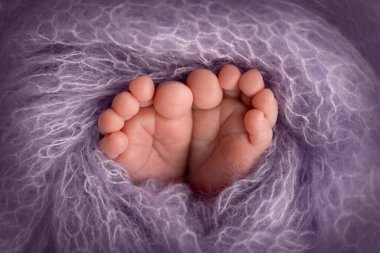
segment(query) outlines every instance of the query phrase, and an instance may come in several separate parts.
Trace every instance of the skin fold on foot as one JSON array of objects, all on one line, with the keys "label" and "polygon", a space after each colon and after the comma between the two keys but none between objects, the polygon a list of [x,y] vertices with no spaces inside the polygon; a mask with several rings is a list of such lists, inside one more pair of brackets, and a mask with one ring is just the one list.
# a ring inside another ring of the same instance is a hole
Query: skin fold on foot
[{"label": "skin fold on foot", "polygon": [[271,90],[266,88],[262,76],[258,70],[252,69],[242,74],[236,66],[228,64],[222,67],[218,76],[206,69],[198,69],[191,72],[187,79],[186,84],[174,81],[163,82],[156,90],[152,79],[147,76],[139,76],[130,83],[128,92],[122,92],[115,96],[112,107],[102,112],[98,120],[98,129],[104,136],[99,143],[99,147],[110,159],[114,159],[124,167],[133,181],[139,181],[151,178],[167,181],[177,181],[183,179],[186,172],[186,179],[195,191],[210,194],[217,193],[236,180],[245,176],[254,165],[258,159],[271,144],[273,134],[272,129],[277,119],[278,108],[276,100]]}]

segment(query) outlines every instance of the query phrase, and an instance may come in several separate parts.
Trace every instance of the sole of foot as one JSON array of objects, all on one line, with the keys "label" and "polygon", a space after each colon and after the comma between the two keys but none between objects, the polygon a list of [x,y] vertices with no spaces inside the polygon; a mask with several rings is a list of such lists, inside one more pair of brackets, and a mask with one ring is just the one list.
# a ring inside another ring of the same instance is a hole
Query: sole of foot
[{"label": "sole of foot", "polygon": [[99,143],[100,148],[106,156],[116,161],[124,167],[133,181],[138,182],[152,178],[165,181],[179,181],[185,173],[191,138],[192,126],[192,117],[191,110],[193,99],[191,90],[183,83],[172,81],[161,83],[156,90],[151,78],[147,76],[139,76],[129,84],[129,91],[122,92],[115,96],[112,107],[102,112],[98,120],[98,129],[104,136]]},{"label": "sole of foot", "polygon": [[272,91],[265,87],[262,75],[258,70],[252,69],[242,74],[235,65],[224,65],[217,76],[208,69],[195,69],[188,77],[186,82],[193,94],[193,128],[189,163],[188,180],[191,186],[195,191],[210,194],[216,194],[234,181],[247,175],[250,170],[272,142],[273,133],[272,129],[277,119],[278,109],[277,103]]}]

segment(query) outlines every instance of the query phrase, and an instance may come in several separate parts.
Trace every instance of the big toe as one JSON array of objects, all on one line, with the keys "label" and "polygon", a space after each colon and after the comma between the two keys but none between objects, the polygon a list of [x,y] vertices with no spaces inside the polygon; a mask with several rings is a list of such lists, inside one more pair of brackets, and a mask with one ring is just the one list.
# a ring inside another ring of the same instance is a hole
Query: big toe
[{"label": "big toe", "polygon": [[187,86],[182,83],[175,81],[169,81],[163,83],[158,86],[153,102],[155,110],[163,117],[169,119],[173,119],[178,118],[187,114],[191,112],[191,109],[193,101],[193,95],[191,91]]},{"label": "big toe", "polygon": [[198,109],[210,109],[218,106],[221,102],[223,98],[223,92],[221,88],[217,77],[212,71],[205,69],[198,69],[191,72],[186,81],[188,86],[191,90],[193,94],[194,100],[194,106]]}]

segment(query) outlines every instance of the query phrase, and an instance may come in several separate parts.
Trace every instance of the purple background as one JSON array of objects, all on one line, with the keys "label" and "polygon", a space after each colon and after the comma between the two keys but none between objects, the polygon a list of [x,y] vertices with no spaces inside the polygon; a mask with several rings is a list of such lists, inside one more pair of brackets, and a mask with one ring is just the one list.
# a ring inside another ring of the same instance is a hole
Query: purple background
[{"label": "purple background", "polygon": [[[262,1],[152,1],[89,1],[63,0],[23,1],[0,1],[0,252],[284,252],[379,252],[380,243],[380,7],[376,1],[282,1],[278,0]],[[206,67],[216,71],[225,63],[234,63],[244,70],[255,67],[262,71],[267,85],[273,90],[279,102],[279,117],[272,146],[258,164],[258,168],[245,178],[236,182],[214,199],[198,199],[185,184],[164,185],[151,180],[141,185],[132,184],[127,173],[115,163],[105,158],[97,148],[98,134],[95,124],[99,113],[109,106],[115,93],[128,88],[127,83],[139,74],[151,75],[156,84],[168,79],[181,80],[194,68]]]}]

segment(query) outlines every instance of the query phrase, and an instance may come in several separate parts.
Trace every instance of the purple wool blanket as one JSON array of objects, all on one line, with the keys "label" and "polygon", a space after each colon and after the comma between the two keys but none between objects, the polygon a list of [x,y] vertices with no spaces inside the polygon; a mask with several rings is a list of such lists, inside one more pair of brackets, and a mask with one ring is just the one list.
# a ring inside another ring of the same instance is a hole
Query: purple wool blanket
[{"label": "purple wool blanket", "polygon": [[[148,0],[132,1],[118,0],[98,1],[64,0],[19,1],[1,0],[0,5],[0,253],[109,252],[325,252],[380,252],[380,7],[375,1],[321,1],[240,0],[234,1]],[[167,185],[151,180],[139,185],[132,184],[128,175],[117,163],[105,158],[98,148],[97,119],[101,111],[110,106],[114,94],[128,89],[128,82],[138,75],[150,75],[157,84],[165,80],[184,80],[192,69],[203,67],[217,71],[224,63],[234,63],[242,69],[257,68],[262,71],[267,86],[273,90],[279,104],[279,118],[274,131],[273,144],[262,157],[255,170],[211,199],[197,197],[185,183]]]}]

